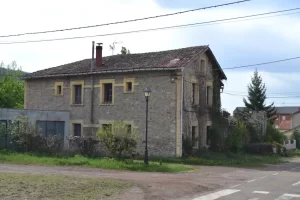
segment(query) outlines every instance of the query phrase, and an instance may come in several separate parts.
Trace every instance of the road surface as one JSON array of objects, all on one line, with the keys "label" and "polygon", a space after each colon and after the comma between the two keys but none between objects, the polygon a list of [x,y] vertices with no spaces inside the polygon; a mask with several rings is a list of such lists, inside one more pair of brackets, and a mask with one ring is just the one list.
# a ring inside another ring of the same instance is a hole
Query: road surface
[{"label": "road surface", "polygon": [[267,169],[263,169],[259,171],[253,172],[248,171],[244,173],[255,173],[254,176],[248,176],[248,179],[238,184],[230,186],[227,188],[204,194],[198,197],[196,197],[192,200],[212,200],[216,199],[221,200],[290,200],[288,199],[296,200],[300,200],[300,160],[295,160],[292,162],[279,165],[273,166]]}]

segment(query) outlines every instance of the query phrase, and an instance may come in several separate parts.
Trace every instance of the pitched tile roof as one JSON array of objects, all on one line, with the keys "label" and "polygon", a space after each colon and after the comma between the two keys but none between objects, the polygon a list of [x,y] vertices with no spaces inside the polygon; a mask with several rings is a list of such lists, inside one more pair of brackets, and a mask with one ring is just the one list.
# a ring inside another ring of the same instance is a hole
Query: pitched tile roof
[{"label": "pitched tile roof", "polygon": [[[196,46],[186,48],[171,50],[157,52],[143,53],[138,54],[116,55],[111,56],[103,57],[103,66],[101,67],[94,66],[93,73],[115,72],[120,71],[125,71],[154,70],[178,69],[184,67],[196,56],[202,53],[207,52],[209,57],[213,59],[213,65],[217,67],[221,75],[221,79],[226,79],[225,75],[208,46]],[[91,74],[91,59],[87,59],[79,61],[59,66],[38,71],[26,75],[23,79],[57,76],[66,76],[70,75]]]}]

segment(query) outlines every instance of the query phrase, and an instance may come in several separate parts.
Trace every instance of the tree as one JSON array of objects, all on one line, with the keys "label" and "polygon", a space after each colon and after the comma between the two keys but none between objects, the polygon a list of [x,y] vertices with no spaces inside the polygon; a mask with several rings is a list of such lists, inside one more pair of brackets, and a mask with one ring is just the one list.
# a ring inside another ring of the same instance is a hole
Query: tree
[{"label": "tree", "polygon": [[24,83],[21,79],[21,77],[23,73],[17,65],[16,62],[13,62],[9,65],[5,66],[3,62],[0,65],[0,108],[23,108],[24,106]]},{"label": "tree", "polygon": [[274,105],[274,103],[271,104],[267,106],[265,102],[266,98],[266,87],[262,80],[261,76],[258,74],[257,69],[254,73],[254,75],[251,80],[251,84],[248,85],[248,101],[244,98],[243,100],[245,105],[248,110],[259,111],[265,111],[268,119],[272,119],[272,117],[276,112]]},{"label": "tree", "polygon": [[121,52],[122,55],[130,54],[130,50],[125,47],[122,47]]}]

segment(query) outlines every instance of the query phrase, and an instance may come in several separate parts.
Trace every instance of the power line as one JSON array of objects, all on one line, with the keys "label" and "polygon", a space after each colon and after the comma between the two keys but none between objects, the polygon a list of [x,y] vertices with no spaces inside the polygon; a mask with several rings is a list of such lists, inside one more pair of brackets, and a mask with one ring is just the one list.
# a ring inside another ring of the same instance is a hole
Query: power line
[{"label": "power line", "polygon": [[[127,34],[138,33],[151,31],[155,31],[171,29],[178,28],[184,28],[198,26],[202,26],[215,24],[218,22],[223,22],[223,23],[227,21],[232,22],[231,20],[250,18],[252,19],[246,19],[249,20],[253,20],[258,18],[252,18],[254,17],[279,13],[292,11],[297,10],[299,10],[300,8],[294,8],[292,9],[291,9],[276,11],[264,13],[250,15],[237,17],[229,18],[222,19],[209,21],[193,23],[185,24],[170,26],[156,28],[148,29],[144,29],[132,31],[117,32],[113,33],[100,34],[96,35],[82,36],[62,38],[47,39],[37,40],[20,41],[12,42],[1,42],[0,44],[12,44],[33,43],[44,42],[57,41],[64,40],[79,39],[95,37],[106,36],[122,35]],[[294,13],[289,13],[292,14],[296,14]],[[268,16],[271,17],[273,16]]]},{"label": "power line", "polygon": [[300,56],[295,57],[289,58],[278,60],[272,61],[260,63],[248,65],[240,66],[226,68],[222,68],[223,70],[230,69],[244,68],[249,67],[263,65],[276,63],[281,62],[292,60],[299,59],[300,57]]},{"label": "power line", "polygon": [[151,19],[165,17],[170,16],[187,13],[202,10],[220,7],[236,4],[247,2],[252,0],[242,0],[238,1],[232,2],[227,3],[210,6],[193,9],[183,11],[179,12],[172,13],[159,15],[141,18],[133,19],[129,20],[106,23],[102,24],[85,26],[62,29],[52,30],[47,31],[31,32],[15,34],[7,35],[0,36],[1,37],[11,37],[27,35],[40,34],[50,33],[67,31],[83,29],[98,27],[126,23],[139,21]]},{"label": "power line", "polygon": [[[275,92],[269,93],[267,92],[268,95],[300,95],[300,92],[277,92],[279,93]],[[239,91],[227,89],[226,88],[227,92],[232,93],[242,93],[245,91]]]},{"label": "power line", "polygon": [[[265,98],[300,98],[300,96],[280,96],[282,97],[278,96],[270,96]],[[241,94],[235,94],[231,93],[223,92],[225,94],[235,96],[239,96],[246,97],[249,95]]]}]

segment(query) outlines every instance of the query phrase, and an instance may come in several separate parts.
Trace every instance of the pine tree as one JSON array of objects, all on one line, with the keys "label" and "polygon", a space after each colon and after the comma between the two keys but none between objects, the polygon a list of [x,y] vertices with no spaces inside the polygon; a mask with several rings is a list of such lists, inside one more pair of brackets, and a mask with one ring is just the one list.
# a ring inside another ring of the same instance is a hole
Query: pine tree
[{"label": "pine tree", "polygon": [[244,98],[243,100],[245,105],[248,110],[259,111],[265,111],[268,119],[272,119],[272,117],[276,112],[276,110],[273,103],[269,105],[266,105],[265,101],[266,99],[266,87],[262,80],[261,76],[258,74],[257,70],[254,72],[254,76],[251,78],[251,82],[248,86],[248,101]]}]

